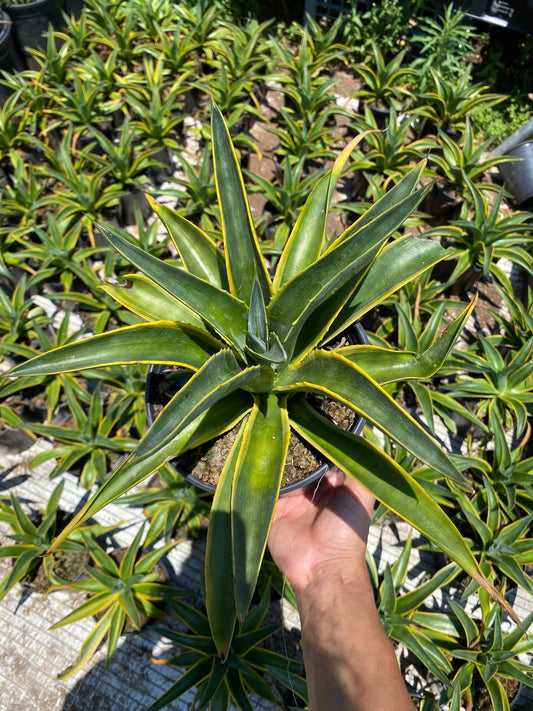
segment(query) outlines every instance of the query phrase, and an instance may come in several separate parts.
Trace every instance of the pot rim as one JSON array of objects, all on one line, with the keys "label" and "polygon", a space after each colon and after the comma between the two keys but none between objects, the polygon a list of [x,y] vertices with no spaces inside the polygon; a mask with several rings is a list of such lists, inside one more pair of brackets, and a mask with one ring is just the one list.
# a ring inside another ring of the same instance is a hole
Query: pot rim
[{"label": "pot rim", "polygon": [[[302,487],[312,484],[323,476],[334,464],[327,460],[315,470],[306,475],[301,479],[281,487],[279,495],[284,495]],[[145,407],[148,425],[152,425],[154,421],[151,404],[156,381],[164,365],[160,364],[152,364],[149,368],[146,381],[145,394]],[[173,459],[169,462],[178,473],[191,483],[209,493],[214,494],[216,490],[215,486],[198,479],[178,465]],[[362,345],[369,345],[369,338],[358,320],[350,327],[349,332],[353,331],[352,340]],[[351,434],[360,435],[366,423],[364,417],[358,416],[350,430]]]},{"label": "pot rim", "polygon": [[26,2],[14,3],[9,5],[3,6],[4,9],[9,8],[8,14],[13,9],[13,14],[19,14],[24,15],[24,9],[32,10],[49,5],[61,7],[60,3],[56,0],[32,0],[32,2]]}]

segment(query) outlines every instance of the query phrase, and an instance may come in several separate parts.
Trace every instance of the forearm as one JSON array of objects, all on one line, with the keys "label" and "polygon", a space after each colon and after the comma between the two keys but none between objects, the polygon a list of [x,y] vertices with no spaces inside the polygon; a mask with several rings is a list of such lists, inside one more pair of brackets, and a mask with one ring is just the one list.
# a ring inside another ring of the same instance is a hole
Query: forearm
[{"label": "forearm", "polygon": [[316,711],[413,711],[414,707],[408,694],[398,666],[392,645],[383,629],[375,606],[373,594],[366,569],[349,574],[332,571],[324,572],[318,576],[303,590],[297,590],[298,608],[301,616],[303,650],[310,697],[310,709]]}]

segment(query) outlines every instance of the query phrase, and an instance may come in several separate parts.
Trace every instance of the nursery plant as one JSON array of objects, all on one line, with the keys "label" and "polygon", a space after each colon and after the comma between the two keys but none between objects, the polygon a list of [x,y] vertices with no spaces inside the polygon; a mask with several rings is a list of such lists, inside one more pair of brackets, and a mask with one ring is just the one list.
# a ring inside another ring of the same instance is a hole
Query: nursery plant
[{"label": "nursery plant", "polygon": [[450,395],[457,398],[473,399],[476,403],[476,414],[481,417],[497,418],[508,428],[515,428],[516,437],[520,437],[524,434],[531,411],[531,405],[533,401],[533,363],[531,359],[533,351],[533,336],[529,337],[518,350],[505,349],[502,353],[493,345],[489,337],[479,336],[480,352],[471,349],[456,352],[449,365],[453,372],[462,371],[446,388]]},{"label": "nursery plant", "polygon": [[[462,193],[463,197],[468,196],[468,181],[475,181],[479,184],[484,175],[488,171],[495,166],[512,160],[509,156],[486,156],[487,142],[478,145],[475,141],[474,132],[470,121],[467,116],[464,129],[464,135],[460,138],[453,139],[442,130],[438,132],[438,143],[436,147],[433,137],[418,142],[419,151],[425,149],[432,151],[430,155],[430,163],[434,164],[438,174],[444,177],[447,183]],[[486,189],[491,189],[492,185],[486,185]],[[437,149],[440,143],[440,150]]]},{"label": "nursery plant", "polygon": [[120,503],[131,506],[143,506],[145,517],[150,523],[145,540],[145,545],[149,545],[163,535],[165,542],[169,542],[179,528],[187,527],[193,537],[197,536],[203,523],[207,521],[207,517],[209,512],[208,495],[192,485],[169,464],[165,464],[158,470],[158,480],[154,481],[151,486],[138,493],[125,496],[120,499]]},{"label": "nursery plant", "polygon": [[[500,259],[506,259],[522,268],[525,273],[533,274],[530,254],[527,250],[533,242],[533,234],[529,222],[533,216],[529,211],[517,211],[507,215],[502,208],[503,189],[491,200],[486,192],[478,184],[472,183],[465,174],[463,178],[469,191],[471,200],[463,205],[461,219],[452,222],[449,233],[451,247],[458,261],[449,281],[456,281],[468,270],[474,268],[480,269],[484,278],[490,275],[503,284],[507,284],[507,276],[498,263]],[[459,229],[456,233],[454,227]]]},{"label": "nursery plant", "polygon": [[[493,451],[469,460],[472,473],[476,476],[480,475],[490,481],[498,501],[498,505],[509,521],[515,520],[521,514],[527,515],[531,509],[533,498],[533,490],[531,484],[531,474],[533,470],[533,458],[526,455],[525,446],[530,436],[530,432],[514,447],[507,442],[505,430],[499,419],[496,417],[491,419],[491,428],[493,436]],[[523,564],[523,560],[516,559],[519,564]],[[522,540],[517,544],[522,546]],[[526,552],[531,553],[529,548]]]},{"label": "nursery plant", "polygon": [[44,325],[48,322],[48,318],[39,306],[35,304],[29,293],[32,286],[38,284],[41,280],[41,276],[37,274],[28,278],[24,274],[16,285],[9,284],[7,289],[0,288],[0,334],[4,343],[13,343],[31,337],[34,322]]},{"label": "nursery plant", "polygon": [[465,23],[466,15],[450,2],[444,9],[443,13],[436,18],[426,17],[422,18],[418,26],[418,32],[412,36],[411,42],[420,44],[419,53],[412,63],[412,67],[418,72],[420,88],[424,89],[431,69],[437,68],[443,77],[444,81],[452,81],[460,76],[465,70],[465,57],[474,54],[474,47],[472,42],[476,37],[475,28]]},{"label": "nursery plant", "polygon": [[358,154],[354,163],[363,174],[368,182],[367,196],[383,194],[383,189],[379,192],[382,187],[390,182],[397,182],[400,176],[406,173],[411,169],[414,162],[420,161],[423,156],[423,150],[428,145],[423,141],[408,141],[407,136],[410,129],[410,121],[405,118],[401,120],[394,108],[390,108],[384,130],[378,130],[378,124],[370,108],[366,105],[363,116],[357,116],[349,125],[359,131],[365,131],[366,151]]},{"label": "nursery plant", "polygon": [[[61,376],[44,376],[22,380],[10,381],[4,380],[0,386],[0,398],[4,399],[16,393],[20,394],[22,399],[24,391],[34,388],[40,395],[44,394],[44,404],[40,404],[39,408],[41,412],[46,411],[46,415],[41,418],[49,424],[61,401],[63,384],[67,383],[77,398],[88,402],[90,397],[84,387],[78,382],[74,376],[65,374]],[[84,333],[85,329],[71,329],[70,311],[66,311],[61,321],[57,320],[57,330],[51,338],[49,323],[44,326],[33,320],[33,333],[39,348],[34,348],[21,342],[9,343],[6,338],[0,345],[0,354],[4,356],[24,358],[30,358],[40,353],[76,340]],[[26,405],[31,402],[31,397],[26,396]]]},{"label": "nursery plant", "polygon": [[129,405],[128,401],[116,394],[102,396],[100,387],[96,386],[90,397],[88,405],[84,408],[68,383],[64,381],[63,386],[72,422],[67,425],[28,423],[27,428],[30,432],[49,437],[62,444],[58,447],[39,453],[32,461],[33,466],[52,460],[56,460],[51,476],[57,476],[73,468],[81,468],[80,482],[83,487],[90,489],[94,483],[104,481],[110,460],[117,459],[121,453],[132,451],[136,444],[135,440],[128,437],[120,436],[120,428]]},{"label": "nursery plant", "polygon": [[455,81],[447,81],[437,69],[430,69],[431,80],[426,90],[417,96],[418,114],[433,123],[435,128],[439,126],[446,130],[460,131],[464,126],[466,117],[472,117],[478,112],[485,111],[504,101],[506,97],[501,94],[487,92],[488,86],[476,83],[472,84],[471,71],[467,67]]},{"label": "nursery plant", "polygon": [[[350,141],[328,174],[319,178],[296,222],[271,277],[255,235],[239,165],[224,119],[215,105],[212,110],[212,135],[215,177],[222,227],[222,249],[205,233],[177,213],[152,201],[181,258],[179,267],[148,254],[111,227],[99,227],[110,243],[144,275],[116,286],[124,304],[131,298],[133,306],[155,292],[160,296],[158,304],[151,306],[151,322],[118,329],[41,355],[10,370],[11,377],[81,370],[123,363],[166,363],[190,369],[192,376],[168,402],[133,453],[113,473],[55,540],[51,551],[90,516],[160,467],[166,460],[241,424],[223,469],[213,499],[206,554],[206,606],[214,642],[222,660],[228,656],[236,620],[244,620],[252,598],[282,480],[291,429],[457,561],[472,578],[509,608],[483,575],[464,538],[420,483],[372,443],[340,428],[318,413],[305,398],[307,393],[336,400],[350,408],[450,482],[468,489],[468,482],[433,438],[387,394],[380,383],[428,377],[441,367],[469,315],[471,304],[423,354],[334,342],[358,318],[404,284],[448,255],[438,243],[405,235],[386,244],[428,191],[417,188],[424,165],[417,166],[332,242],[325,239],[325,221],[333,187],[359,137]],[[335,350],[325,348],[332,339]]]},{"label": "nursery plant", "polygon": [[452,672],[452,667],[445,655],[428,636],[426,630],[431,629],[435,638],[443,631],[443,616],[435,612],[429,613],[425,607],[431,607],[431,601],[435,601],[435,596],[443,587],[448,586],[458,575],[461,569],[454,563],[450,563],[435,572],[414,589],[407,592],[403,589],[409,568],[409,559],[412,549],[412,543],[409,537],[393,566],[387,564],[380,578],[373,556],[367,555],[367,564],[374,591],[376,605],[383,626],[390,637],[400,643],[421,661],[443,684],[448,685]]},{"label": "nursery plant", "polygon": [[[435,338],[438,328],[442,324],[447,305],[445,300],[441,300],[427,321],[422,320],[416,308],[411,307],[406,297],[404,288],[396,296],[393,303],[396,313],[396,330],[395,339],[400,347],[406,350],[418,354],[422,354],[428,349]],[[431,432],[435,432],[435,414],[439,416],[451,431],[455,432],[455,424],[450,416],[450,409],[458,413],[485,429],[485,425],[457,402],[443,394],[438,386],[434,386],[434,380],[439,374],[435,373],[432,379],[428,381],[421,379],[414,381],[409,381],[404,384],[397,382],[392,387],[396,389],[402,388],[410,390],[420,409]],[[385,339],[379,338],[374,334],[371,341],[376,345],[388,346]]]},{"label": "nursery plant", "polygon": [[[450,711],[460,711],[461,703],[468,704],[473,708],[472,703],[481,704],[480,692],[485,689],[484,694],[490,699],[491,707],[496,711],[510,711],[508,693],[503,684],[507,680],[514,680],[517,687],[521,684],[529,687],[533,686],[529,665],[520,660],[520,656],[531,651],[532,642],[519,627],[509,631],[503,628],[501,610],[496,604],[483,610],[482,620],[474,620],[455,600],[448,600],[453,614],[449,620],[455,619],[457,631],[448,642],[442,645],[443,650],[451,656],[456,666],[460,664],[450,687],[444,695],[450,702]],[[533,621],[533,613],[524,621],[526,630]]]},{"label": "nursery plant", "polygon": [[[84,591],[88,594],[88,599],[77,608],[53,625],[51,629],[56,629],[91,616],[99,616],[98,621],[82,644],[78,660],[70,667],[61,673],[57,678],[65,678],[72,675],[84,665],[96,651],[107,636],[107,663],[110,659],[128,622],[134,630],[138,630],[150,619],[156,619],[165,616],[162,607],[169,590],[163,569],[156,568],[162,557],[175,545],[174,541],[141,555],[144,531],[142,526],[129,547],[124,551],[108,554],[93,540],[84,535],[83,538],[94,565],[85,567],[86,577],[80,581],[62,582],[53,586],[52,590],[67,588]],[[171,590],[175,597],[181,592],[175,587]]]},{"label": "nursery plant", "polygon": [[403,104],[410,95],[408,88],[408,82],[415,72],[410,68],[402,65],[405,58],[406,50],[397,53],[387,64],[378,45],[372,42],[372,49],[373,61],[360,63],[355,66],[355,70],[364,81],[364,88],[356,92],[355,96],[364,100],[367,106],[380,106],[385,108],[392,107],[397,110],[401,110]]},{"label": "nursery plant", "polygon": [[[276,630],[276,626],[263,624],[270,600],[270,586],[266,586],[258,605],[254,606],[233,638],[230,653],[226,661],[221,662],[211,632],[209,622],[205,614],[176,598],[169,599],[168,603],[174,617],[187,625],[188,633],[184,634],[173,629],[158,628],[158,632],[179,645],[185,651],[168,659],[156,659],[157,663],[167,664],[187,671],[146,711],[157,711],[166,707],[190,689],[196,687],[194,706],[200,708],[217,708],[226,711],[230,699],[243,711],[251,711],[252,707],[248,696],[250,692],[278,707],[283,701],[282,690],[286,689],[307,702],[307,690],[305,681],[301,676],[302,664],[263,647],[261,643],[268,639]],[[263,677],[268,674],[269,682]]]},{"label": "nursery plant", "polygon": [[9,498],[0,498],[0,520],[8,525],[12,532],[6,536],[12,540],[9,544],[0,546],[0,558],[11,558],[13,567],[0,582],[0,601],[15,584],[34,573],[42,564],[49,584],[57,580],[55,568],[58,557],[62,555],[77,554],[87,555],[87,537],[102,535],[111,529],[97,524],[86,525],[71,533],[67,539],[61,543],[53,554],[46,555],[60,524],[62,511],[58,508],[64,484],[62,480],[55,488],[48,501],[44,511],[35,513],[33,517],[26,514],[19,499],[13,495]]}]

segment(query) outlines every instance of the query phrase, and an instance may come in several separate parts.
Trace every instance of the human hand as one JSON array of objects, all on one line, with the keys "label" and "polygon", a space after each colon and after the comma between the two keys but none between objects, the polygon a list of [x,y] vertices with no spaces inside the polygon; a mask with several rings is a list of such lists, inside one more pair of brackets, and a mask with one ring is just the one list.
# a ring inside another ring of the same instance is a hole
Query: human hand
[{"label": "human hand", "polygon": [[320,481],[280,497],[272,525],[268,543],[271,554],[276,564],[286,576],[297,592],[306,588],[317,576],[333,572],[349,575],[362,571],[366,574],[365,554],[370,518],[375,500],[373,496],[336,467],[332,467]]}]

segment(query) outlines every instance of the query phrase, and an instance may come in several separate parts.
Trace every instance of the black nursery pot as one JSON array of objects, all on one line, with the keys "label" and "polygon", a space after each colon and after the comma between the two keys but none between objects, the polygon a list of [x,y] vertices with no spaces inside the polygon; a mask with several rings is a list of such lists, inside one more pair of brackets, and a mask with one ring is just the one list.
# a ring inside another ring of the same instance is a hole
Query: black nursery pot
[{"label": "black nursery pot", "polygon": [[435,183],[422,204],[423,211],[428,213],[439,220],[451,221],[457,219],[460,214],[463,201],[462,197],[456,194],[449,192],[443,184]]},{"label": "black nursery pot", "polygon": [[152,211],[147,199],[143,191],[139,189],[133,189],[132,191],[120,197],[119,218],[120,225],[124,227],[131,226],[136,224],[135,207],[137,206],[144,221],[150,216]]},{"label": "black nursery pot", "polygon": [[46,43],[43,34],[47,32],[50,23],[55,26],[60,26],[62,22],[62,0],[37,0],[33,2],[10,5],[5,8],[13,23],[14,31],[14,38],[17,49],[30,69],[38,67],[32,58],[24,52],[25,47],[34,48],[44,48]]},{"label": "black nursery pot", "polygon": [[439,130],[445,134],[456,143],[460,141],[462,137],[462,132],[450,126],[441,125],[431,119],[423,118],[419,125],[418,136],[420,138],[432,135],[436,136],[439,134]]},{"label": "black nursery pot", "polygon": [[390,112],[389,108],[377,106],[378,105],[367,105],[373,115],[378,129],[384,130],[388,127],[390,118]]},{"label": "black nursery pot", "polygon": [[510,150],[506,151],[506,155],[513,156],[521,160],[511,163],[502,163],[497,166],[505,182],[505,186],[512,196],[515,203],[519,206],[523,206],[527,203],[533,203],[533,140],[528,140],[519,144]]},{"label": "black nursery pot", "polygon": [[[18,71],[23,69],[23,65],[22,60],[16,48],[13,35],[13,25],[9,15],[0,7],[0,70],[11,71],[16,70]],[[9,93],[5,87],[0,87],[0,95],[2,102],[6,99]]]},{"label": "black nursery pot", "polygon": [[64,10],[67,15],[72,16],[76,19],[80,17],[83,10],[85,4],[84,0],[64,0],[63,5]]},{"label": "black nursery pot", "polygon": [[[147,378],[145,391],[146,409],[148,424],[151,425],[157,416],[156,411],[165,403],[161,402],[162,381],[164,381],[167,366],[156,364],[150,366]],[[300,480],[281,487],[280,494],[282,495],[299,488],[310,484],[322,477],[333,464],[326,462],[319,467],[305,476]],[[172,467],[190,483],[214,495],[215,486],[198,479],[183,469],[177,461],[171,461]],[[358,321],[344,334],[352,344],[370,344],[364,329]],[[350,430],[353,434],[360,435],[365,425],[365,419],[358,416]]]}]

